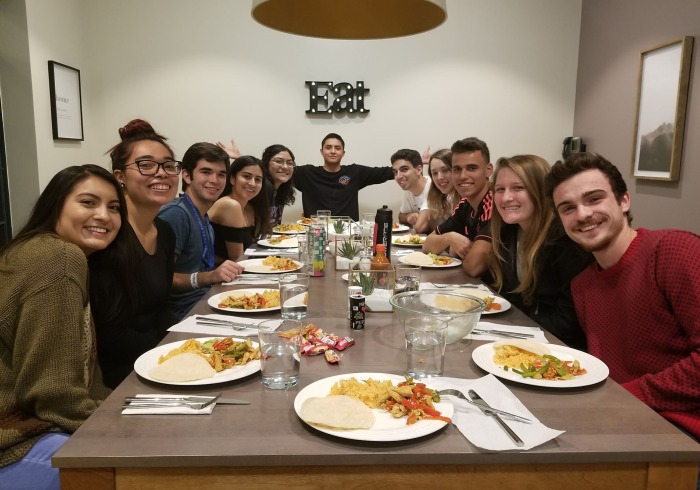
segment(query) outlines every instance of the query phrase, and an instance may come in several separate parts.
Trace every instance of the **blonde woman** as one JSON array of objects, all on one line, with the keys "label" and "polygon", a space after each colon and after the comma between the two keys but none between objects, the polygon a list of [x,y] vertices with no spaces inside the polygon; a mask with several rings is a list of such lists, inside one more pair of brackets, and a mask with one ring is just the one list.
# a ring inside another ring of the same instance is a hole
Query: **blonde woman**
[{"label": "blonde woman", "polygon": [[414,226],[417,233],[428,233],[434,230],[437,225],[448,218],[461,199],[454,187],[452,177],[452,152],[448,149],[441,149],[429,156],[428,171],[431,181],[427,199],[420,210],[418,218]]},{"label": "blonde woman", "polygon": [[566,235],[545,198],[544,181],[551,167],[543,158],[533,155],[517,155],[509,158],[501,158],[497,161],[493,179],[495,209],[491,221],[492,245],[488,279],[499,293],[547,330],[572,347],[586,350],[585,336],[576,317],[570,289],[571,280],[593,259],[591,254],[583,251]]}]

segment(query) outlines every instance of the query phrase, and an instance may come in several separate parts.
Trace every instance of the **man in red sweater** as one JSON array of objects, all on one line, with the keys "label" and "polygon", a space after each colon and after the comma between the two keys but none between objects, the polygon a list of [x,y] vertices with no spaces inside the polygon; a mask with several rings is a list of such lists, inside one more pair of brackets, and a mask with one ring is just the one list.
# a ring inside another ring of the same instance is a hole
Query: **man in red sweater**
[{"label": "man in red sweater", "polygon": [[590,153],[577,153],[554,165],[547,180],[547,191],[569,237],[586,250],[592,252],[596,260],[573,280],[571,287],[577,314],[587,338],[589,352],[607,364],[612,378],[653,409],[696,439],[700,440],[700,236],[682,230],[652,230],[631,228],[630,199],[625,182],[617,168],[601,156]]}]

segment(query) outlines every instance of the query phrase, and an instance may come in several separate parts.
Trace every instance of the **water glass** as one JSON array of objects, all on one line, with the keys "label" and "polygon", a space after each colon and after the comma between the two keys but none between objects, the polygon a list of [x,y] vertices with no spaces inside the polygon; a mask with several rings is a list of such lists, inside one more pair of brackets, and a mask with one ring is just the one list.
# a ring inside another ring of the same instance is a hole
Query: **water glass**
[{"label": "water glass", "polygon": [[446,344],[447,323],[434,317],[424,316],[419,316],[406,320],[405,325],[406,353],[407,357],[407,375],[417,379],[439,376],[443,375]]},{"label": "water glass", "polygon": [[307,233],[297,234],[296,236],[298,243],[298,261],[306,266],[307,266],[309,262],[308,241]]},{"label": "water glass", "polygon": [[372,249],[373,245],[373,239],[374,229],[375,223],[376,213],[372,212],[367,212],[362,214],[362,218],[360,224],[360,231],[363,243],[365,250]]},{"label": "water glass", "polygon": [[261,354],[261,369],[263,386],[270,389],[288,389],[298,384],[301,358],[300,348],[301,344],[301,324],[299,320],[284,319],[282,320],[268,320],[259,324],[259,338]]},{"label": "water glass", "polygon": [[405,264],[395,264],[396,277],[395,294],[412,291],[418,291],[420,286],[421,278],[421,268],[420,266]]},{"label": "water glass", "polygon": [[309,275],[306,273],[292,272],[294,273],[284,273],[279,275],[279,284],[281,311],[281,318],[286,319],[300,319],[307,317]]}]

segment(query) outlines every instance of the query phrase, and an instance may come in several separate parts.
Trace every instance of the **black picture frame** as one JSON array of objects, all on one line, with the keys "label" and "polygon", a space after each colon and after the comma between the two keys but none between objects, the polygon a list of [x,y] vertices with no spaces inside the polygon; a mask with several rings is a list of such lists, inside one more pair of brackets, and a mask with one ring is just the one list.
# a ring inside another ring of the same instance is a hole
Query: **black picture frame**
[{"label": "black picture frame", "polygon": [[53,139],[58,140],[75,140],[84,141],[80,73],[78,69],[53,61],[48,61],[50,95]]}]

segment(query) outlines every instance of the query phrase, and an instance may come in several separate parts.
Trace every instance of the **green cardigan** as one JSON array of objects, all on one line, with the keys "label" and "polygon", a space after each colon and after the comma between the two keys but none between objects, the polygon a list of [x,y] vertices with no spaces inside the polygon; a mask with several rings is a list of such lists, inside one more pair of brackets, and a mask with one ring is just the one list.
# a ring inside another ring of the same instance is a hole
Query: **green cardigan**
[{"label": "green cardigan", "polygon": [[17,246],[0,258],[0,467],[14,463],[23,457],[40,437],[50,432],[73,433],[92,413],[109,392],[103,384],[96,357],[94,327],[90,313],[87,288],[88,272],[86,255],[76,246],[53,235],[40,235]]}]

